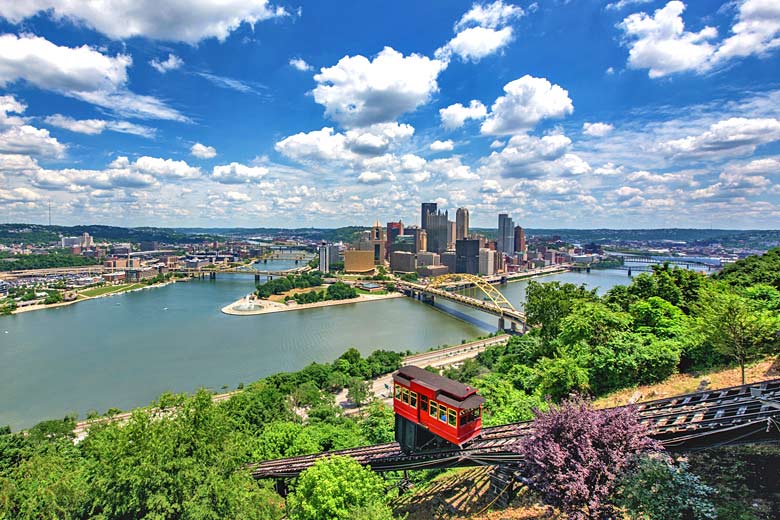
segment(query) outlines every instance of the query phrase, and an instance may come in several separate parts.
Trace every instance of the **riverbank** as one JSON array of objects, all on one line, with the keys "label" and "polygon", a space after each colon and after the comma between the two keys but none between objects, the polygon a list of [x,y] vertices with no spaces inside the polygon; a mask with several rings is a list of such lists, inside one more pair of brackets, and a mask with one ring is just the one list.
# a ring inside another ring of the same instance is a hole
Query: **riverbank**
[{"label": "riverbank", "polygon": [[272,313],[334,306],[338,305],[353,304],[405,297],[400,293],[390,293],[388,294],[360,294],[355,298],[340,300],[329,300],[307,304],[298,304],[294,302],[286,303],[275,302],[268,300],[252,300],[244,297],[222,308],[220,311],[226,314],[236,316],[246,316],[267,314]]},{"label": "riverbank", "polygon": [[139,291],[149,289],[163,287],[176,282],[176,278],[162,283],[148,285],[141,284],[139,283],[131,284],[127,287],[110,292],[93,296],[89,296],[79,293],[77,298],[71,301],[49,304],[41,304],[31,305],[24,307],[20,307],[10,313],[13,314],[19,314],[32,311],[50,309],[72,305],[77,303],[95,299],[108,297],[129,292]]}]

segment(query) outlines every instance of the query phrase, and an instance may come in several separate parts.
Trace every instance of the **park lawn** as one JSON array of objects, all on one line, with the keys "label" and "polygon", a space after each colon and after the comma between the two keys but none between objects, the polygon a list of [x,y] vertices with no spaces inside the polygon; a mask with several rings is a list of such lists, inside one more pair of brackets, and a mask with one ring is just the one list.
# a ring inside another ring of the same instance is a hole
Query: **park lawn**
[{"label": "park lawn", "polygon": [[293,296],[297,294],[306,293],[314,291],[321,291],[326,288],[325,284],[320,286],[311,287],[305,288],[296,288],[286,292],[269,296],[268,300],[275,302],[284,302],[285,296]]},{"label": "park lawn", "polygon": [[89,289],[80,292],[79,294],[84,296],[91,297],[102,296],[102,295],[119,293],[143,287],[143,284],[133,283],[135,284],[126,284],[111,286],[106,286]]},{"label": "park lawn", "polygon": [[365,295],[384,295],[388,294],[388,290],[384,290],[371,292],[358,288],[355,288],[358,294]]}]

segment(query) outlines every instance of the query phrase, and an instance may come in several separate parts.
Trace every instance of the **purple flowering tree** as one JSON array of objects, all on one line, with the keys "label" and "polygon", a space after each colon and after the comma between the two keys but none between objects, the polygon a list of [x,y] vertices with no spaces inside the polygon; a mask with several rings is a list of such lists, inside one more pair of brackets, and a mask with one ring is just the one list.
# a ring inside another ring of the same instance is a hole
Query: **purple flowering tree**
[{"label": "purple flowering tree", "polygon": [[533,431],[513,448],[524,457],[522,471],[530,487],[538,491],[546,504],[555,507],[571,520],[605,520],[618,517],[610,498],[621,475],[635,463],[638,454],[659,450],[661,446],[650,438],[646,427],[640,423],[635,409],[629,407],[606,410],[595,410],[583,398],[572,398],[546,412],[537,411]]}]

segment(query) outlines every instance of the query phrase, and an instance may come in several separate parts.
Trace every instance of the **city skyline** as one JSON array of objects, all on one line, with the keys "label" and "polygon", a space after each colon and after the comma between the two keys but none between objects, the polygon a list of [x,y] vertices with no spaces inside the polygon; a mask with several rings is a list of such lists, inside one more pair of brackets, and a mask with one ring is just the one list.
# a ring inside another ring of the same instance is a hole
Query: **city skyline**
[{"label": "city skyline", "polygon": [[406,225],[419,224],[421,202],[434,202],[454,218],[457,208],[468,208],[471,227],[495,228],[496,215],[506,213],[525,228],[780,228],[780,6],[768,0],[701,2],[639,0],[563,2],[448,2],[339,5],[231,0],[217,8],[208,0],[171,5],[170,20],[158,16],[153,8],[126,11],[121,2],[107,1],[105,13],[76,3],[0,1],[0,222],[47,223],[51,204],[52,223],[176,227],[334,227],[403,220]]}]

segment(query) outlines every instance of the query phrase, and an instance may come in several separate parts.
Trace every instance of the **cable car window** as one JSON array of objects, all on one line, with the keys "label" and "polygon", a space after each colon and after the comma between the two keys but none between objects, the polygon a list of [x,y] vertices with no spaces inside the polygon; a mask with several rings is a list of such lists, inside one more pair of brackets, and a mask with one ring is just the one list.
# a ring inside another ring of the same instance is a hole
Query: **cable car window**
[{"label": "cable car window", "polygon": [[449,411],[448,409],[448,424],[451,426],[455,427],[456,425],[456,419],[457,415],[455,410],[450,409]]},{"label": "cable car window", "polygon": [[411,407],[416,408],[417,408],[417,401],[418,395],[416,392],[412,391],[410,394],[410,401],[409,403]]},{"label": "cable car window", "polygon": [[403,388],[402,391],[402,402],[406,403],[407,405],[409,402],[409,390],[405,388]]},{"label": "cable car window", "polygon": [[420,395],[419,397],[420,401],[420,409],[426,411],[428,411],[429,407],[428,401],[428,397],[424,395]]},{"label": "cable car window", "polygon": [[395,392],[394,390],[395,399],[401,400],[401,395],[402,387],[399,385],[395,385]]},{"label": "cable car window", "polygon": [[444,406],[440,406],[439,409],[439,420],[445,423],[447,422],[447,408]]},{"label": "cable car window", "polygon": [[430,404],[430,408],[429,413],[432,417],[436,418],[438,411],[437,403],[435,401],[431,401]]}]

